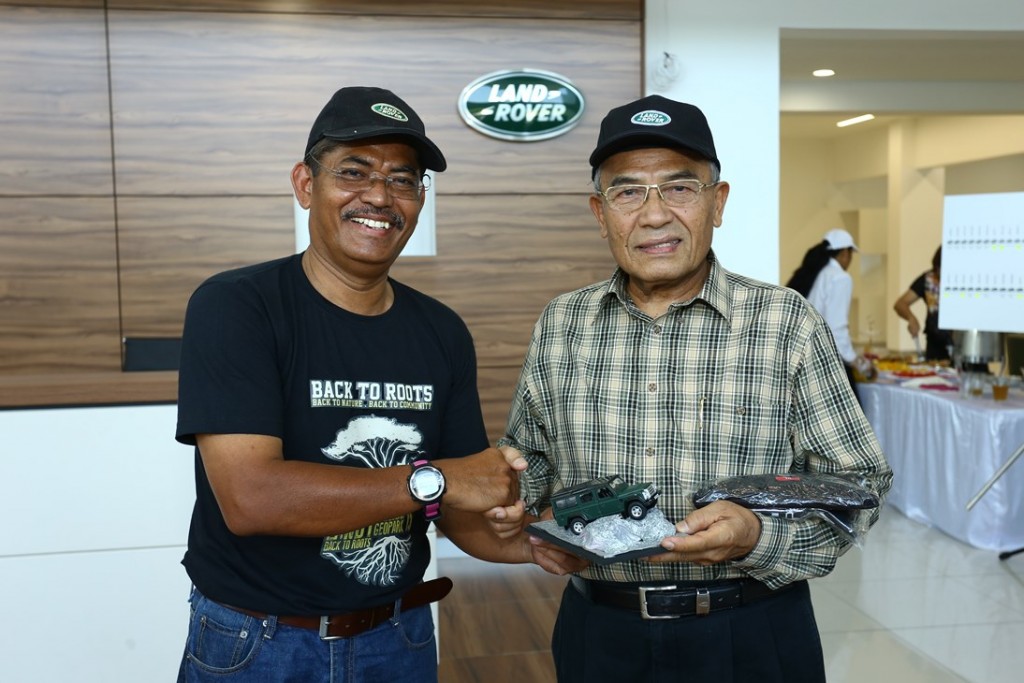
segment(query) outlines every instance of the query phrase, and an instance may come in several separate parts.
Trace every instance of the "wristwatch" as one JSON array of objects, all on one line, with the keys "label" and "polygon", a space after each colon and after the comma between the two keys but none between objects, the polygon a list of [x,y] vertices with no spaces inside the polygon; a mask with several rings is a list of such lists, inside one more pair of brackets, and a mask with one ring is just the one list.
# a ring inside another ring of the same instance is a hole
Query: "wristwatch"
[{"label": "wristwatch", "polygon": [[412,471],[409,476],[408,481],[409,492],[413,500],[423,505],[424,516],[429,521],[437,519],[441,516],[441,498],[447,488],[443,473],[437,468],[433,466],[425,459],[418,459],[412,462]]}]

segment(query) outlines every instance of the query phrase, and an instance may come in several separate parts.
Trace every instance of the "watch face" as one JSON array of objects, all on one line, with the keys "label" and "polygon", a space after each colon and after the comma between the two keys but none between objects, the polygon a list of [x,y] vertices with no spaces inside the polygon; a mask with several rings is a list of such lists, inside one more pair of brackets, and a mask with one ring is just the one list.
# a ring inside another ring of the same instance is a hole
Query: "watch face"
[{"label": "watch face", "polygon": [[423,501],[431,501],[440,497],[444,490],[445,481],[443,475],[438,469],[431,467],[423,467],[416,470],[412,475],[409,483],[411,492],[416,499]]}]

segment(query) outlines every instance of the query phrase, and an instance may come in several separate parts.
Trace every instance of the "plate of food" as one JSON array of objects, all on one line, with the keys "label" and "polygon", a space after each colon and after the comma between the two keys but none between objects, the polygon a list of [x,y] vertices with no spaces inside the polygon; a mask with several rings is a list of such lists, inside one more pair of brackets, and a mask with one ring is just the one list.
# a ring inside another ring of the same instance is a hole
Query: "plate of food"
[{"label": "plate of food", "polygon": [[903,369],[892,371],[891,374],[897,377],[908,378],[933,377],[937,374],[933,368],[925,366],[909,366]]}]

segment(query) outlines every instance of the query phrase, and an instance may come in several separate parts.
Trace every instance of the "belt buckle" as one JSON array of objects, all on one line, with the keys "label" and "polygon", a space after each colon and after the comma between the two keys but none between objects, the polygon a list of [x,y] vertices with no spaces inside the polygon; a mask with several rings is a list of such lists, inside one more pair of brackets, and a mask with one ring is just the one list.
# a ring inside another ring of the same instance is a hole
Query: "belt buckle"
[{"label": "belt buckle", "polygon": [[695,603],[695,612],[696,616],[705,616],[710,613],[711,604],[710,595],[710,590],[707,588],[696,588]]},{"label": "belt buckle", "polygon": [[651,592],[668,591],[677,589],[675,585],[667,586],[639,586],[638,590],[639,592],[640,611],[643,619],[650,620],[677,619],[681,615],[666,615],[658,616],[649,614],[647,603],[647,594]]},{"label": "belt buckle", "polygon": [[331,616],[320,616],[319,635],[320,639],[324,641],[329,641],[341,639],[343,636],[332,636],[328,634],[328,630],[330,623]]}]

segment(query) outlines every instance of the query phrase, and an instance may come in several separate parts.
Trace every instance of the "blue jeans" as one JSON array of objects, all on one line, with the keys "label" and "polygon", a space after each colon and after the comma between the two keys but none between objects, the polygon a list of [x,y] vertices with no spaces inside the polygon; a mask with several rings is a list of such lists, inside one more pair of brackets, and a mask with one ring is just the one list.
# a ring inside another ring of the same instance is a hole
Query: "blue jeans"
[{"label": "blue jeans", "polygon": [[191,613],[185,651],[178,676],[178,683],[204,683],[216,681],[226,683],[374,683],[378,682],[437,683],[437,658],[432,615],[429,605],[398,613],[387,622],[350,638],[324,641],[316,631],[279,624],[275,615],[260,620],[211,601],[194,588],[190,598]]}]

